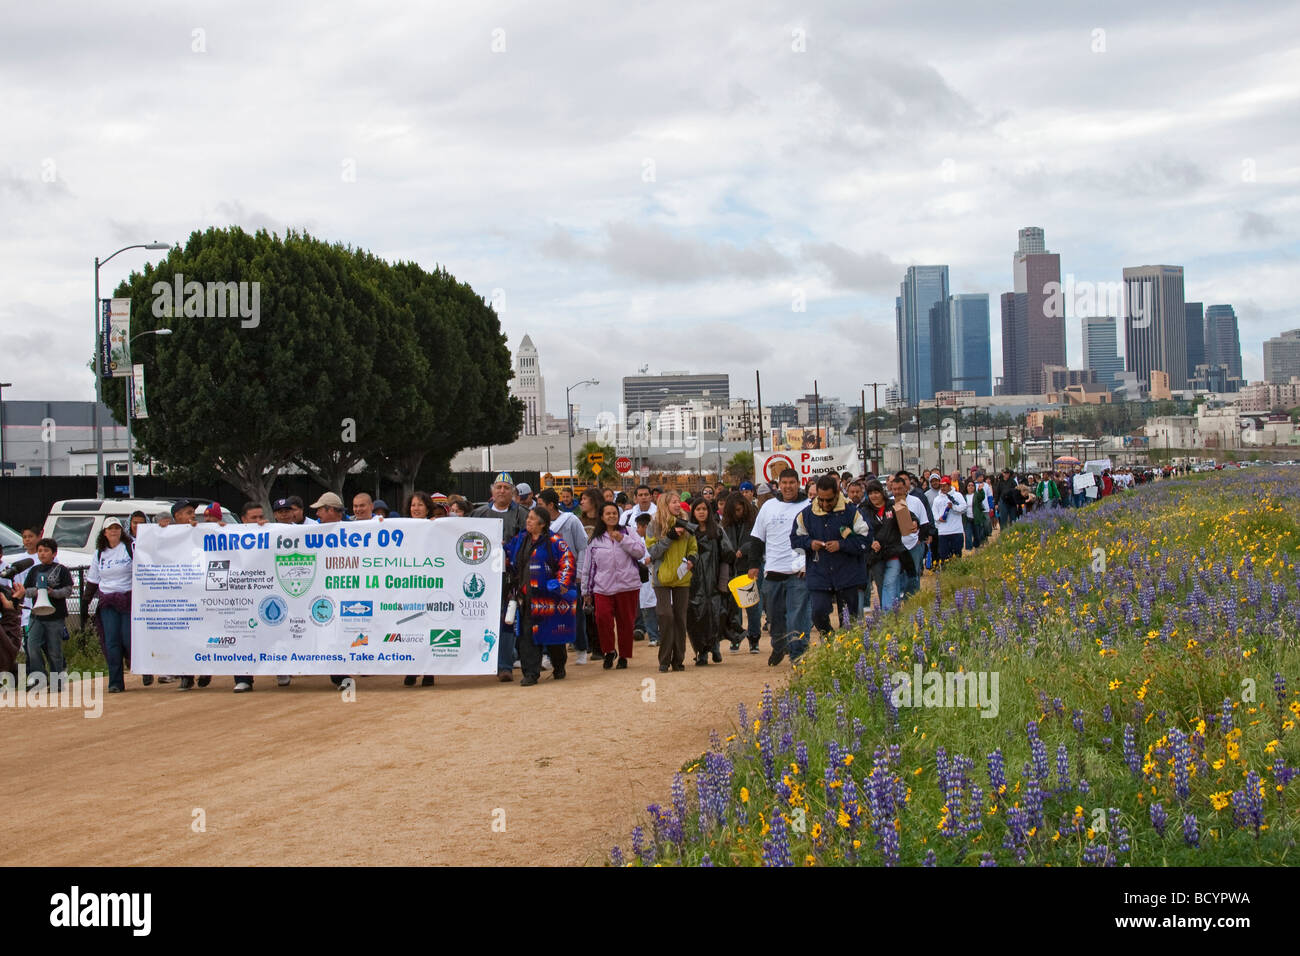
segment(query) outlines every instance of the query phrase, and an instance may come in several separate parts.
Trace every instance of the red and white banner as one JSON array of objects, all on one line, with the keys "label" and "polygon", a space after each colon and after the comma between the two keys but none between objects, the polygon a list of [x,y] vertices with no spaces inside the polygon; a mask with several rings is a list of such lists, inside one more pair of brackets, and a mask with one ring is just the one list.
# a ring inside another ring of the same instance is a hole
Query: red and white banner
[{"label": "red and white banner", "polygon": [[838,474],[847,471],[855,475],[859,474],[861,468],[856,445],[846,445],[831,448],[796,451],[776,451],[755,454],[755,482],[765,482],[775,488],[780,472],[788,467],[798,472],[801,487],[811,478],[830,473]]}]

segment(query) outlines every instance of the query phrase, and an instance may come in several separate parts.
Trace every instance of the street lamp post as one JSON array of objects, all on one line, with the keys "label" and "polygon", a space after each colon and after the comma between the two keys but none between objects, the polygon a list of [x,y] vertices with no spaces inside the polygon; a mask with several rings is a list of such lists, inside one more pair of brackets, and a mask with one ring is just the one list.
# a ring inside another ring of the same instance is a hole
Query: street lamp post
[{"label": "street lamp post", "polygon": [[[128,379],[127,392],[125,403],[128,450],[128,497],[133,500],[135,496],[133,442],[134,394],[134,367]],[[132,337],[129,342],[128,351],[136,340],[148,335],[158,335],[163,336],[172,334],[172,329],[164,328],[144,332]]]},{"label": "street lamp post", "polygon": [[137,248],[152,250],[163,250],[171,248],[168,244],[156,241],[152,243],[127,245],[103,259],[95,256],[94,302],[95,356],[96,402],[94,413],[95,439],[97,466],[97,498],[104,499],[104,459],[102,430],[99,418],[99,409],[102,404],[102,375],[101,308],[99,285],[99,271],[100,267],[122,252]]},{"label": "street lamp post", "polygon": [[4,426],[3,403],[3,389],[13,386],[9,383],[0,382],[0,475],[4,475],[5,448],[4,450]]},{"label": "street lamp post", "polygon": [[549,473],[550,472],[549,459],[549,453],[555,447],[552,445],[545,445],[546,461],[546,472]]},{"label": "street lamp post", "polygon": [[598,380],[583,380],[566,388],[566,411],[568,439],[568,452],[570,472],[570,486],[576,488],[576,467],[572,451],[572,441],[574,430],[572,407],[570,399],[570,392],[575,388],[587,385],[595,386],[599,384]]}]

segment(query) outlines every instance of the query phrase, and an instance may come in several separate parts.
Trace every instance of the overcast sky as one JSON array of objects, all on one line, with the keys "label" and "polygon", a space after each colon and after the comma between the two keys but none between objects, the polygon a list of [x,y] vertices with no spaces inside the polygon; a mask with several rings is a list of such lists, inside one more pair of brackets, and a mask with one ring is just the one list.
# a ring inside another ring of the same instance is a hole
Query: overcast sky
[{"label": "overcast sky", "polygon": [[[990,294],[995,376],[1002,366],[997,296],[1010,288],[1017,228],[1037,224],[1076,281],[1119,282],[1123,267],[1157,262],[1185,266],[1187,299],[1236,306],[1247,378],[1262,376],[1261,340],[1300,325],[1300,6],[1290,1],[1199,5],[1193,2],[805,3],[325,3],[9,4],[0,36],[0,248],[0,373],[9,399],[91,399],[93,260],[131,242],[180,241],[208,226],[290,228],[448,270],[497,302],[512,349],[527,332],[538,345],[551,411],[562,418],[564,385],[597,376],[601,387],[582,393],[582,418],[618,404],[621,378],[639,367],[730,372],[733,396],[753,396],[753,369],[762,370],[765,403],[794,398],[813,388],[855,402],[862,382],[897,379],[894,301],[906,265],[949,264],[952,291]],[[103,294],[154,253],[131,250],[103,268]],[[1070,364],[1081,363],[1078,317],[1070,317]]]}]

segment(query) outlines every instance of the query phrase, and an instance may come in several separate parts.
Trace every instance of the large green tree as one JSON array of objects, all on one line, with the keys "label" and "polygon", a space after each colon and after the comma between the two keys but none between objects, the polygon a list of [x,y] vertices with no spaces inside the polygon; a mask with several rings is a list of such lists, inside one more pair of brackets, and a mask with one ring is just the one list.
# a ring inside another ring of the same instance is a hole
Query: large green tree
[{"label": "large green tree", "polygon": [[[402,482],[407,495],[425,456],[444,462],[466,445],[511,442],[519,430],[523,408],[507,394],[511,360],[496,315],[474,291],[439,269],[430,274],[411,262],[394,266],[363,252],[290,231],[283,239],[261,231],[251,235],[236,227],[196,232],[160,264],[128,277],[116,294],[132,298],[132,334],[169,326],[172,336],[138,338],[132,358],[145,365],[150,418],[134,423],[140,447],[177,477],[227,479],[252,500],[266,502],[275,479],[290,463],[301,467],[325,487],[340,492],[347,474],[363,462]],[[185,283],[258,283],[258,315],[253,319],[213,315],[210,308],[193,309],[158,293],[183,275]],[[106,381],[105,396],[119,420],[125,420],[125,380]]]}]

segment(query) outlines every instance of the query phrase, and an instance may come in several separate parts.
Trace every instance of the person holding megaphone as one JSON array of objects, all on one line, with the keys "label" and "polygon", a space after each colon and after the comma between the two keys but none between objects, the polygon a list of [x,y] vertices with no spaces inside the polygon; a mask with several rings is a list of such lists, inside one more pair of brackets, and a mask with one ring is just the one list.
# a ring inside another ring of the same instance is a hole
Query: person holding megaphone
[{"label": "person holding megaphone", "polygon": [[26,641],[27,670],[29,675],[27,690],[33,689],[44,677],[53,687],[56,683],[61,686],[65,670],[63,644],[68,635],[65,623],[67,614],[67,599],[73,594],[74,582],[68,569],[56,561],[58,545],[54,538],[44,537],[37,544],[37,564],[30,568],[22,582],[14,582],[13,597],[21,601],[29,591],[35,595]]}]

